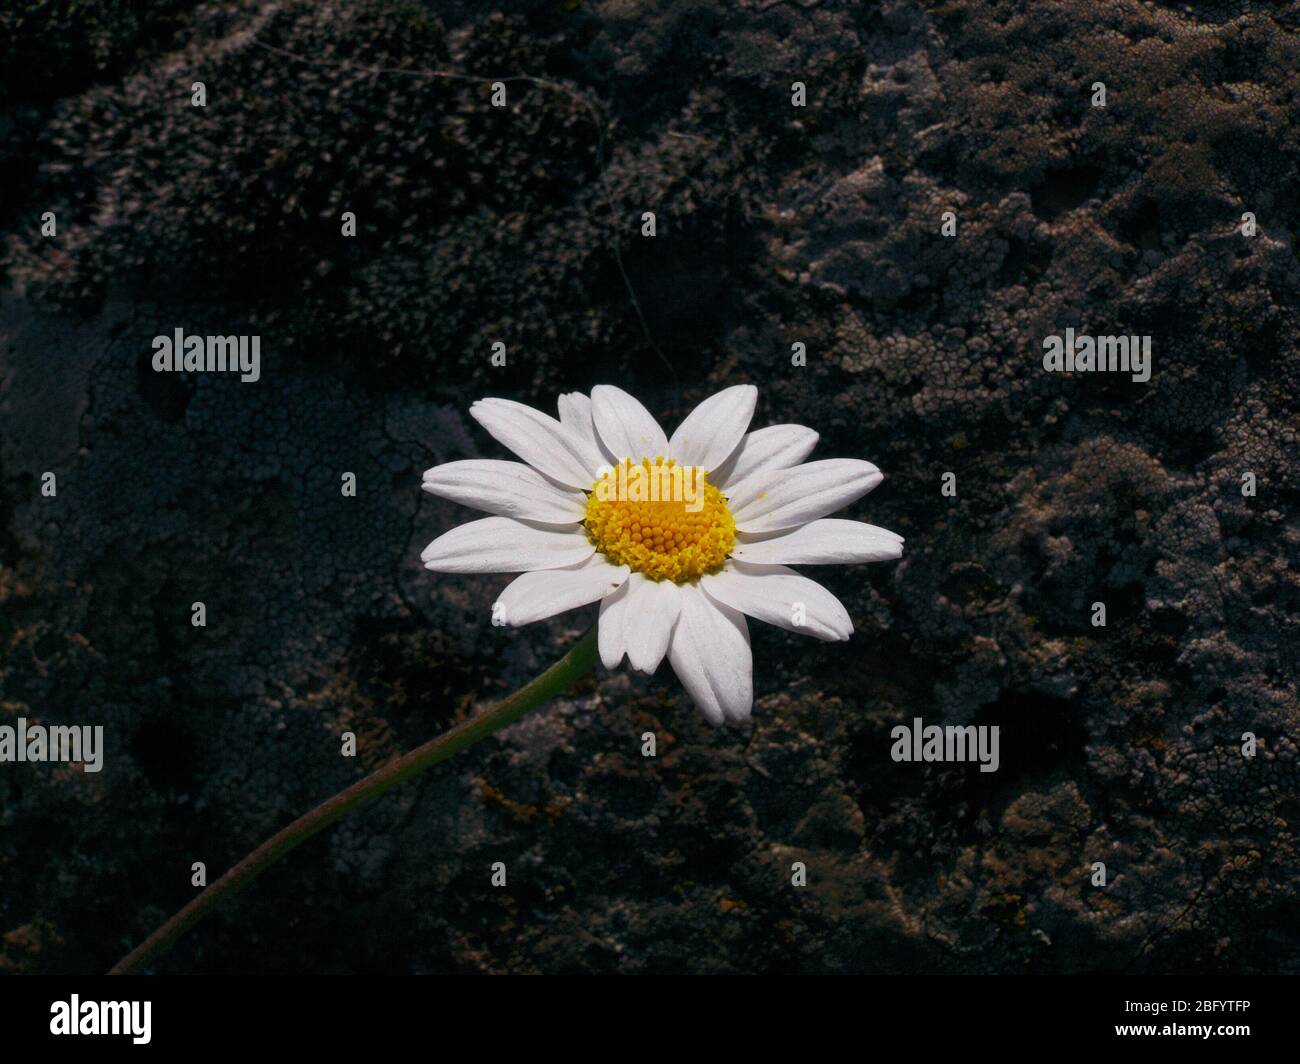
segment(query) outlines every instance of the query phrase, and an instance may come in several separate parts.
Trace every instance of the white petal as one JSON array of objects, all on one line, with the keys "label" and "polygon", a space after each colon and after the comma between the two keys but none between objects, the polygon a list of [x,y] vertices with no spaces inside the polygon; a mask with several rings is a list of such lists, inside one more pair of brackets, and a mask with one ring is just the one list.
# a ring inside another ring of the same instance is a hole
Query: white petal
[{"label": "white petal", "polygon": [[426,547],[420,556],[426,568],[434,571],[458,573],[483,572],[525,572],[577,564],[592,556],[595,549],[580,527],[564,528],[538,525],[498,516],[476,520],[452,529]]},{"label": "white petal", "polygon": [[497,460],[466,460],[447,463],[424,472],[422,487],[428,493],[494,514],[550,524],[576,524],[584,518],[586,498],[583,493],[560,488],[530,466],[521,463]]},{"label": "white petal", "polygon": [[606,668],[615,669],[626,653],[633,668],[650,674],[655,671],[666,653],[679,609],[678,587],[667,581],[651,581],[635,571],[618,592],[602,601],[599,621],[598,640],[602,662]]},{"label": "white petal", "polygon": [[614,386],[598,385],[592,391],[593,420],[600,439],[617,462],[630,457],[635,464],[647,457],[668,456],[667,440],[662,429],[641,403],[631,395]]},{"label": "white petal", "polygon": [[737,385],[723,390],[700,403],[679,426],[668,443],[668,455],[684,466],[698,466],[710,471],[717,469],[736,450],[752,418],[757,397],[757,389],[751,385]]},{"label": "white petal", "polygon": [[631,589],[639,574],[634,574],[614,593],[601,600],[598,622],[598,647],[602,663],[605,668],[612,670],[619,665],[626,651],[626,633]]},{"label": "white petal", "polygon": [[846,609],[832,593],[819,584],[781,565],[762,566],[730,561],[722,571],[702,577],[700,585],[711,598],[755,618],[789,630],[829,641],[846,641],[854,630]]},{"label": "white petal", "polygon": [[561,423],[574,430],[592,428],[591,399],[584,393],[580,392],[562,393],[558,398],[558,409]]},{"label": "white petal", "polygon": [[784,533],[759,537],[739,536],[732,550],[732,557],[749,563],[770,564],[844,564],[891,560],[902,557],[904,538],[884,528],[856,521],[828,518],[812,522]]},{"label": "white petal", "polygon": [[679,588],[681,609],[670,643],[668,656],[676,675],[708,721],[718,726],[725,720],[743,720],[749,717],[752,707],[752,658],[747,625],[742,615],[729,607],[712,602],[694,585],[684,585]]},{"label": "white petal", "polygon": [[654,581],[645,579],[638,574],[632,578],[638,582],[631,588],[626,633],[626,649],[630,665],[633,669],[649,674],[657,669],[667,651],[674,626],[680,611],[680,589],[670,581]]},{"label": "white petal", "polygon": [[763,428],[747,434],[731,457],[710,476],[720,489],[740,481],[761,470],[786,469],[800,464],[815,447],[819,437],[815,430],[800,425],[782,424]]},{"label": "white petal", "polygon": [[613,566],[603,556],[595,555],[579,565],[524,573],[507,586],[494,605],[494,615],[512,626],[520,626],[586,605],[620,590],[631,571],[625,566]]},{"label": "white petal", "polygon": [[550,416],[526,405],[503,399],[489,398],[478,401],[471,405],[470,413],[494,438],[530,465],[555,480],[570,487],[587,490],[595,483],[597,471],[606,462],[591,444]]},{"label": "white petal", "polygon": [[595,430],[590,397],[582,392],[562,393],[558,398],[558,406],[561,424],[572,431],[590,446],[592,453],[599,457],[601,464],[614,464],[607,461]]},{"label": "white petal", "polygon": [[869,462],[850,459],[832,459],[809,463],[783,470],[761,470],[733,486],[728,496],[737,529],[743,532],[766,532],[795,527],[817,519],[848,505],[865,495],[884,479],[879,470]]}]

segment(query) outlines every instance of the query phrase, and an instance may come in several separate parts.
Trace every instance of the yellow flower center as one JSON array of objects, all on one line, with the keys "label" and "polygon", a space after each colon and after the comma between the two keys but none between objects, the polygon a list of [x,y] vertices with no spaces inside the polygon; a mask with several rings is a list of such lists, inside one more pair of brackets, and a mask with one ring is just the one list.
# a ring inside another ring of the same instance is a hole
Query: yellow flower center
[{"label": "yellow flower center", "polygon": [[721,568],[735,541],[735,523],[722,493],[709,483],[703,468],[678,466],[674,461],[659,457],[634,463],[628,458],[598,478],[589,496],[585,513],[586,534],[594,546],[614,565],[624,564],[649,579],[688,583]]}]

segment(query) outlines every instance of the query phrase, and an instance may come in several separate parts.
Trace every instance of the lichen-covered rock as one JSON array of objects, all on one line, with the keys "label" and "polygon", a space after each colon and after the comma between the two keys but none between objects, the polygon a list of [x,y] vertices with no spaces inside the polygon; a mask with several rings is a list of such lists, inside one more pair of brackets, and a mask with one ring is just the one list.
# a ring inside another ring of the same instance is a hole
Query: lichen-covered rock
[{"label": "lichen-covered rock", "polygon": [[[753,624],[756,700],[752,725],[711,731],[665,667],[655,678],[603,672],[500,735],[347,819],[199,926],[157,967],[164,971],[864,972],[1296,971],[1300,592],[1300,128],[1294,120],[1300,25],[1265,2],[1099,5],[1083,0],[536,2],[224,0],[140,5],[10,5],[0,16],[0,657],[0,718],[103,725],[106,769],[0,765],[0,972],[101,971],[193,895],[191,863],[217,874],[303,810],[534,676],[591,620],[574,614],[516,631],[492,626],[490,606],[508,577],[436,577],[419,567],[419,548],[467,514],[419,492],[420,471],[440,461],[501,453],[465,413],[485,393],[552,408],[555,393],[610,380],[634,391],[669,422],[720,384],[760,385],[759,423],[806,422],[823,434],[816,456],[867,456],[889,479],[850,512],[908,537],[901,562],[821,572],[856,622],[853,641],[828,645]],[[261,335],[262,379],[152,372],[151,338],[174,330]],[[1064,331],[1153,337],[1152,377],[1044,372],[1043,338]],[[891,731],[914,720],[1001,728],[1001,766],[893,762]]]}]

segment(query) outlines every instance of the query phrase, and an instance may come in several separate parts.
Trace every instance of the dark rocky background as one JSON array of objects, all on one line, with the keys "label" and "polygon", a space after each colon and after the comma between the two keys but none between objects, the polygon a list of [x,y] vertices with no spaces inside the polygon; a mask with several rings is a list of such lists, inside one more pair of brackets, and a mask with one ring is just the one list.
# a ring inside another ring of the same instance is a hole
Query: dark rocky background
[{"label": "dark rocky background", "polygon": [[[387,0],[11,3],[0,11],[0,716],[106,726],[106,770],[0,766],[0,971],[99,972],[192,896],[191,861],[215,875],[301,811],[518,684],[556,657],[589,623],[577,613],[516,632],[490,626],[490,604],[509,577],[444,577],[420,569],[419,549],[469,512],[421,495],[420,471],[440,461],[503,452],[465,416],[471,399],[493,393],[553,409],[555,392],[611,381],[637,393],[670,424],[718,386],[750,380],[762,389],[757,424],[799,420],[823,432],[817,455],[869,457],[890,479],[850,512],[908,537],[901,563],[820,571],[858,626],[852,642],[826,645],[753,623],[757,699],[752,726],[710,730],[665,667],[652,679],[602,672],[576,692],[316,839],[184,940],[160,972],[894,972],[1297,971],[1297,636],[1300,632],[1300,11],[1295,4],[970,0],[522,0],[492,5]],[[260,383],[151,373],[151,337],[175,329],[262,335]],[[1063,329],[1154,336],[1153,380],[1043,373],[1041,338]],[[1003,768],[893,764],[888,732],[911,719],[1001,725]],[[357,66],[547,79],[510,82],[508,110],[491,109],[485,82],[361,71]],[[343,730],[362,738],[356,761],[338,756]],[[1237,751],[1247,729],[1264,744],[1251,763]],[[941,211],[958,212],[959,237],[939,237]],[[639,237],[641,211],[658,212],[659,237]],[[494,860],[509,865],[508,889],[487,886]],[[509,345],[508,369],[488,365],[494,339]],[[209,628],[189,626],[192,601],[207,603]],[[341,211],[357,212],[359,236],[340,237]],[[645,730],[659,734],[659,759],[639,755]],[[788,885],[794,860],[808,863],[808,887]],[[789,106],[793,80],[808,84],[809,106]],[[38,235],[44,210],[57,212],[58,237]],[[357,473],[358,497],[340,497],[341,472]],[[207,83],[207,109],[189,106],[194,80]],[[38,492],[44,470],[59,476],[55,500]],[[957,473],[958,498],[940,497],[943,472]],[[792,342],[807,343],[808,367],[790,366]],[[1110,609],[1105,630],[1088,623],[1096,600]],[[1099,859],[1111,885],[1088,883]]]}]

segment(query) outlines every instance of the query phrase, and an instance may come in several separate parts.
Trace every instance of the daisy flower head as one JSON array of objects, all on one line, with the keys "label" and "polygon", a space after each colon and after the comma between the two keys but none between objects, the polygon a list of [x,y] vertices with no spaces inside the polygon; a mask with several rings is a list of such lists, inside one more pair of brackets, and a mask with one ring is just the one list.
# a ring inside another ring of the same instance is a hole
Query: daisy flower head
[{"label": "daisy flower head", "polygon": [[731,386],[700,403],[669,438],[641,402],[617,387],[599,384],[590,394],[566,393],[558,398],[559,419],[510,399],[486,398],[471,405],[471,416],[522,462],[476,459],[445,463],[423,473],[423,490],[494,515],[453,528],[424,549],[421,560],[429,570],[454,573],[521,573],[496,600],[494,618],[516,627],[599,601],[598,648],[604,667],[616,668],[625,656],[633,669],[652,674],[665,658],[710,723],[748,719],[752,706],[752,658],[746,616],[825,640],[848,640],[853,628],[848,613],[832,592],[786,566],[897,560],[902,554],[903,537],[880,527],[826,516],[862,498],[884,478],[874,464],[853,458],[806,462],[819,437],[811,428],[786,423],[748,432],[758,393],[752,385]]}]

